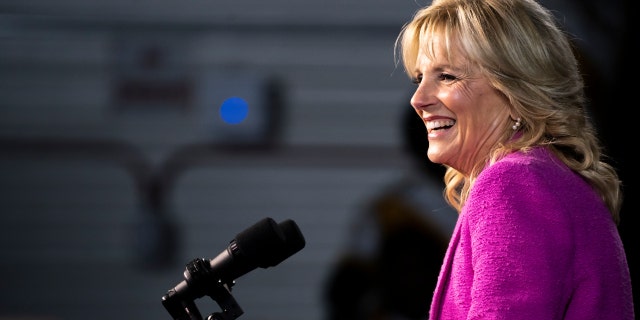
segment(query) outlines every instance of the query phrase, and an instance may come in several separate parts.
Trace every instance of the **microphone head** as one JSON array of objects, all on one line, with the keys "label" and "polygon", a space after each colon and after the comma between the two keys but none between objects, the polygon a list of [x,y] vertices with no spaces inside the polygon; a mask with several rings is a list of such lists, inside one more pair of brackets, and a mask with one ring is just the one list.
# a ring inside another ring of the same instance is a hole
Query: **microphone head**
[{"label": "microphone head", "polygon": [[282,257],[279,257],[280,261],[282,261],[304,248],[306,244],[304,237],[299,228],[297,224],[291,219],[284,220],[279,225],[285,237],[286,244],[281,251]]},{"label": "microphone head", "polygon": [[266,268],[270,266],[274,266],[281,262],[279,256],[281,256],[280,252],[287,246],[285,235],[278,224],[272,218],[268,217],[259,221],[245,230],[237,234],[235,238],[231,241],[231,248],[233,256],[255,267]]},{"label": "microphone head", "polygon": [[230,246],[233,256],[253,267],[257,267],[266,268],[275,266],[303,248],[306,244],[304,237],[296,223],[290,219],[284,221],[278,224],[271,218],[268,217],[261,220],[252,226],[236,235]]}]

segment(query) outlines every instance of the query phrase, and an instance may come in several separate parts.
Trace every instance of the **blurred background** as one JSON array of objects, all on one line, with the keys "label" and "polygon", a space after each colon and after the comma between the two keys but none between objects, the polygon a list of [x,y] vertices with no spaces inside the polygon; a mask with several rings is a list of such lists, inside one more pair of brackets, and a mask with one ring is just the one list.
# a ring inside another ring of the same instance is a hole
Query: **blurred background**
[{"label": "blurred background", "polygon": [[[165,292],[183,280],[184,265],[194,258],[212,258],[224,250],[235,235],[264,217],[295,220],[306,238],[306,247],[274,268],[258,269],[238,279],[231,292],[245,312],[240,319],[326,319],[325,282],[349,235],[349,224],[383,186],[406,174],[412,158],[405,150],[402,121],[413,87],[394,58],[394,38],[416,9],[430,1],[399,0],[273,0],[269,1],[167,0],[0,0],[0,259],[0,319],[171,319],[160,301]],[[631,24],[630,0],[607,1],[544,1],[573,33],[585,67],[593,113],[607,147],[625,182],[626,200],[620,227],[634,279],[638,272],[636,183],[637,169],[631,167],[629,140],[632,117],[622,113],[633,92],[620,76],[638,74],[637,61],[631,59],[639,38]],[[195,301],[203,315],[219,311],[217,305],[207,297]]]}]

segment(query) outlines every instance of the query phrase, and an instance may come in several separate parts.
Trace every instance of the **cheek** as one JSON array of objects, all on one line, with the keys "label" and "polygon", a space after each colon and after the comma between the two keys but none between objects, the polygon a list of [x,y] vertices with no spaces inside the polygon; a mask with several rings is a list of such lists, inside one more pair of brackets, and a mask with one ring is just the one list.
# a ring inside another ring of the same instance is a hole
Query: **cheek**
[{"label": "cheek", "polygon": [[453,112],[458,116],[462,116],[465,112],[473,107],[473,103],[471,99],[460,90],[451,90],[447,91],[443,91],[439,93],[438,97],[444,104],[447,108]]}]

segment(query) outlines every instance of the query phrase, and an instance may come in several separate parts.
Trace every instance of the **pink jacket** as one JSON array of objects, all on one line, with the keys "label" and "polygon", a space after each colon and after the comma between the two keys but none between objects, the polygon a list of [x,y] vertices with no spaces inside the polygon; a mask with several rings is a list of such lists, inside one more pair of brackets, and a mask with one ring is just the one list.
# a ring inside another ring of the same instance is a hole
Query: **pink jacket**
[{"label": "pink jacket", "polygon": [[609,212],[599,197],[584,180],[571,171],[544,148],[537,148],[527,154],[513,153],[487,168],[480,174],[466,203],[461,212],[446,254],[432,302],[429,320],[494,319],[519,320],[588,319],[605,320],[609,319],[634,320],[634,314],[630,277],[623,245]]}]

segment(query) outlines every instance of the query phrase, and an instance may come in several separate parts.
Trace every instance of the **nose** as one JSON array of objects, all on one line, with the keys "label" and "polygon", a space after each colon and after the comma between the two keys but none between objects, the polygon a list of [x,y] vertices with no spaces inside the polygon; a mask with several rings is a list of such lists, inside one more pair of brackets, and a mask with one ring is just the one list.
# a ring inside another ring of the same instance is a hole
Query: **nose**
[{"label": "nose", "polygon": [[433,105],[438,101],[434,93],[434,86],[430,86],[424,81],[419,84],[411,98],[410,103],[416,112],[420,113],[421,110],[426,108],[431,105]]}]

